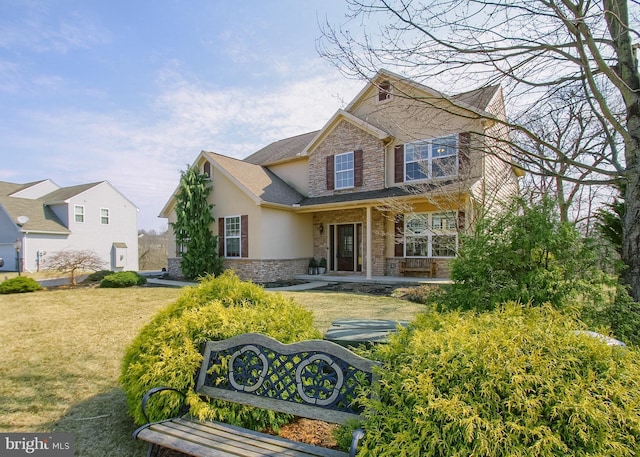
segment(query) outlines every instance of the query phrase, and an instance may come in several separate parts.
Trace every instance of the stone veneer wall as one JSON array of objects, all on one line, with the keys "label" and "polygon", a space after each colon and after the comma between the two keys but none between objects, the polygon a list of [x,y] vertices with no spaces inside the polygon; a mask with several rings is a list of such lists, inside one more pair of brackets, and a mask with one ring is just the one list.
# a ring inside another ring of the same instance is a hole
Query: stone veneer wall
[{"label": "stone veneer wall", "polygon": [[[384,167],[385,151],[383,142],[343,119],[336,127],[311,154],[309,158],[309,196],[314,197],[383,189],[385,185]],[[346,152],[358,150],[363,150],[363,187],[340,190],[326,190],[326,157]]]},{"label": "stone veneer wall", "polygon": [[271,260],[249,259],[225,259],[224,264],[224,269],[233,269],[242,280],[250,280],[254,282],[269,282],[293,279],[297,275],[308,273],[309,258],[303,258],[301,259],[275,259]]},{"label": "stone veneer wall", "polygon": [[168,258],[168,263],[167,274],[170,278],[179,279],[184,279],[181,269],[181,258],[179,257]]},{"label": "stone veneer wall", "polygon": [[[297,275],[308,273],[309,258],[301,259],[262,260],[242,259],[225,259],[223,265],[223,269],[233,269],[242,280],[250,280],[256,282],[269,282],[293,279]],[[169,258],[167,272],[169,277],[177,279],[184,279],[180,266],[181,258]]]},{"label": "stone veneer wall", "polygon": [[[362,274],[366,274],[366,261],[364,257],[367,251],[366,238],[366,208],[358,208],[351,210],[343,210],[318,213],[314,214],[313,224],[314,256],[316,259],[327,258],[329,266],[329,224],[341,224],[362,223],[362,252],[363,256],[362,263]],[[381,276],[385,274],[385,257],[384,253],[386,233],[385,232],[385,217],[383,212],[372,209],[372,276]],[[318,226],[323,223],[323,232],[321,235]]]}]

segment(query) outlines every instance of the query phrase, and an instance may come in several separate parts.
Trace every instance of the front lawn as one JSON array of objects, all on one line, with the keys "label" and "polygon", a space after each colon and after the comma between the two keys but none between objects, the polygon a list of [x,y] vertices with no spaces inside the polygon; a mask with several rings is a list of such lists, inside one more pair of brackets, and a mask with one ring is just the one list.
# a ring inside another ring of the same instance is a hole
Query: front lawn
[{"label": "front lawn", "polygon": [[[75,434],[77,456],[144,456],[146,445],[132,441],[133,423],[127,413],[124,395],[117,382],[125,349],[142,327],[161,309],[179,296],[180,288],[142,288],[112,289],[80,288],[0,296],[0,333],[2,340],[0,347],[0,432],[68,431]],[[388,297],[330,292],[285,292],[314,313],[317,327],[323,332],[334,319],[342,317],[360,317],[394,319],[410,319],[421,309],[420,305]]]}]

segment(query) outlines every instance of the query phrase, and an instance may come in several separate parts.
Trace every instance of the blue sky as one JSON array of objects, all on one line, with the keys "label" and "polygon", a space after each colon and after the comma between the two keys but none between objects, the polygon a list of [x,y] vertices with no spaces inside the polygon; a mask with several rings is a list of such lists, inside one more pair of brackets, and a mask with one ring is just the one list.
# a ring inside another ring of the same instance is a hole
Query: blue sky
[{"label": "blue sky", "polygon": [[242,158],[273,141],[316,129],[354,97],[364,83],[344,78],[333,66],[318,56],[315,44],[321,33],[318,23],[327,19],[332,24],[342,23],[348,6],[341,0],[164,0],[146,1],[96,0],[1,0],[0,9],[0,181],[23,183],[49,178],[61,186],[107,180],[140,208],[139,229],[161,229],[167,222],[156,217],[178,183],[179,174],[203,149]]}]

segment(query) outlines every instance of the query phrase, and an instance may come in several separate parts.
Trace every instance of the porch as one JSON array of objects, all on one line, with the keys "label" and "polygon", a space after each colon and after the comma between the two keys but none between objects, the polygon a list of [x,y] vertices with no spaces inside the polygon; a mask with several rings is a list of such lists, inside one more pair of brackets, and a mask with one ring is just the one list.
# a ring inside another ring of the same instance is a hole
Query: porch
[{"label": "porch", "polygon": [[336,273],[330,272],[325,274],[319,275],[300,274],[295,276],[296,280],[311,282],[321,282],[334,283],[338,282],[351,283],[376,284],[405,286],[430,285],[435,285],[450,284],[451,280],[447,278],[404,277],[396,276],[374,276],[368,277],[362,274]]}]

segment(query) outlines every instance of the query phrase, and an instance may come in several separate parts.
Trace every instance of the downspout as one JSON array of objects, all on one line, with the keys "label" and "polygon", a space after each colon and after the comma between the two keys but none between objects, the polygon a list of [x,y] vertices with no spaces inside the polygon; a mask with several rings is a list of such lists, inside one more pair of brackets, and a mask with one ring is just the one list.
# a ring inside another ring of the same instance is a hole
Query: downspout
[{"label": "downspout", "polygon": [[22,272],[26,271],[33,274],[33,270],[29,269],[27,259],[28,259],[27,254],[27,236],[29,232],[28,231],[26,232],[21,232],[22,236],[22,256],[21,260],[22,264]]}]

